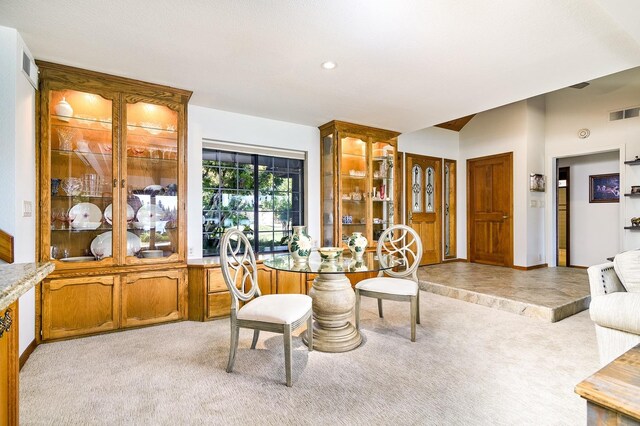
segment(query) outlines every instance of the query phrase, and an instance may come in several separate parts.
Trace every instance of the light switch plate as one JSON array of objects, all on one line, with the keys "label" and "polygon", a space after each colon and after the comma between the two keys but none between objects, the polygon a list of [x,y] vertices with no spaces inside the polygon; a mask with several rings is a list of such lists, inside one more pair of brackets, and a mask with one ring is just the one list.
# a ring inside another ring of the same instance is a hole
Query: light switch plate
[{"label": "light switch plate", "polygon": [[31,201],[23,201],[23,217],[32,217],[33,212],[32,203]]},{"label": "light switch plate", "polygon": [[530,200],[530,207],[537,207],[538,203],[537,200]]}]

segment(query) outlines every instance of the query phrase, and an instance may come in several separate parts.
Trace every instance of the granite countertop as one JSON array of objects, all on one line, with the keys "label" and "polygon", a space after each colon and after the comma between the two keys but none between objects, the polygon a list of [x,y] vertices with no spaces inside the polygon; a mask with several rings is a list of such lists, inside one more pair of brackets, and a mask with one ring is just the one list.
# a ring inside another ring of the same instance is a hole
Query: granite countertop
[{"label": "granite countertop", "polygon": [[4,310],[21,296],[45,278],[50,273],[54,270],[55,266],[52,262],[46,262],[42,263],[34,263],[6,264],[0,265],[0,310]]}]

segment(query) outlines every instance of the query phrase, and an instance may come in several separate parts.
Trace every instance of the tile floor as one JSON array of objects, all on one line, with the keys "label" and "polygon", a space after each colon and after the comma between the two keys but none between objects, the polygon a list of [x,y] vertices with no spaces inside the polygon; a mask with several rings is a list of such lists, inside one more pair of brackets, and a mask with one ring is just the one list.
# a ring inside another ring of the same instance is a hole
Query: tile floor
[{"label": "tile floor", "polygon": [[422,290],[522,315],[555,322],[589,308],[590,294],[586,269],[568,268],[543,268],[525,271],[508,268],[462,262],[453,262],[419,268],[418,276]]}]

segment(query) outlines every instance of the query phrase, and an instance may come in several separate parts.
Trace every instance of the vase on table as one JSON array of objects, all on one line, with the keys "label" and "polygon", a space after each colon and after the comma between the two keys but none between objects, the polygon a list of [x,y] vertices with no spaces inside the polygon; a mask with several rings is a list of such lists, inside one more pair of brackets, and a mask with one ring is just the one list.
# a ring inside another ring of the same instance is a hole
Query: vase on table
[{"label": "vase on table", "polygon": [[289,239],[288,244],[289,251],[295,263],[302,263],[307,262],[310,254],[311,253],[312,241],[306,230],[306,226],[293,226],[293,233]]},{"label": "vase on table", "polygon": [[353,259],[362,259],[365,251],[368,244],[368,240],[363,236],[361,232],[354,232],[347,241],[347,245],[352,254]]}]

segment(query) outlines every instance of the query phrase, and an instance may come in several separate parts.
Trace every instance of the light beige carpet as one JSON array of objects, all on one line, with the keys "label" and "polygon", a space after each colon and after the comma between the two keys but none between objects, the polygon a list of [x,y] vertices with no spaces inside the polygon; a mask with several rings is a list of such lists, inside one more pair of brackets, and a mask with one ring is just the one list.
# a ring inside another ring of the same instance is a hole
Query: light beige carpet
[{"label": "light beige carpet", "polygon": [[343,354],[309,353],[298,337],[294,341],[293,388],[285,387],[282,336],[263,333],[256,350],[250,350],[251,331],[243,330],[233,374],[224,372],[228,354],[229,320],[204,323],[184,322],[38,346],[20,374],[21,424],[81,425],[112,424],[319,424],[548,425],[585,425],[585,403],[573,391],[574,385],[598,369],[595,331],[586,311],[554,324],[449,298],[422,292],[422,325],[418,327],[416,344],[409,341],[408,304],[385,302],[385,319],[377,319],[375,300],[363,298],[363,332],[367,341],[359,349]]}]

